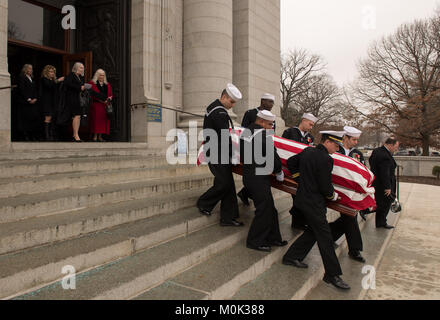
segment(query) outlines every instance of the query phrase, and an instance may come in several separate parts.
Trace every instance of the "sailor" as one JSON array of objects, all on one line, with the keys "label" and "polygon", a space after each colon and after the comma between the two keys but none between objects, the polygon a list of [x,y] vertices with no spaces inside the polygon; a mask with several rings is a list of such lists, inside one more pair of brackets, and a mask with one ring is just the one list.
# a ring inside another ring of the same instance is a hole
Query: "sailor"
[{"label": "sailor", "polygon": [[[345,234],[349,249],[349,257],[352,259],[362,263],[367,262],[361,254],[363,250],[363,245],[361,233],[359,227],[357,214],[355,217],[345,215],[341,215],[341,217],[330,225],[332,232],[334,241],[336,241]],[[357,145],[362,132],[355,128],[347,126],[344,128],[345,134],[343,140],[343,144],[340,148],[339,153],[355,159],[356,160],[365,165],[365,160],[362,152],[355,148]]]},{"label": "sailor", "polygon": [[[313,146],[314,142],[314,138],[310,133],[314,126],[318,120],[314,115],[309,113],[305,113],[302,118],[301,122],[298,127],[294,127],[286,130],[282,137],[286,139],[294,141],[311,146]],[[296,196],[292,195],[293,202],[293,206],[290,212],[292,219],[292,229],[306,230],[307,222],[303,215],[296,210],[295,209],[295,197]]]},{"label": "sailor", "polygon": [[[204,142],[205,146],[213,146],[213,149],[207,148],[205,156],[208,160],[208,164],[211,172],[214,176],[214,186],[198,199],[197,206],[202,215],[210,216],[213,210],[220,201],[221,203],[220,214],[221,216],[220,225],[226,227],[230,226],[239,227],[245,226],[242,222],[236,221],[239,216],[238,204],[232,170],[232,142],[229,129],[234,127],[233,123],[227,111],[232,109],[238,100],[242,100],[242,94],[238,88],[232,84],[227,84],[226,89],[222,92],[220,100],[214,101],[207,109],[204,121]],[[223,140],[229,141],[229,146],[222,148],[222,135],[224,135]]]},{"label": "sailor", "polygon": [[[249,110],[245,113],[242,123],[242,128],[249,128],[249,126],[254,124],[257,118],[257,114],[261,111],[265,110],[271,112],[274,106],[275,100],[275,96],[268,93],[262,94],[260,107]],[[250,205],[249,200],[250,196],[248,191],[245,187],[236,195],[240,198],[244,205],[248,206]],[[273,126],[273,130],[276,130],[276,123],[274,120]]]},{"label": "sailor", "polygon": [[330,155],[338,151],[341,144],[344,132],[327,131],[323,131],[321,143],[315,148],[310,147],[306,149],[300,154],[289,159],[287,164],[290,171],[299,182],[299,187],[295,202],[296,208],[304,214],[308,222],[308,226],[302,236],[295,241],[283,258],[283,264],[293,266],[299,268],[308,268],[307,264],[303,263],[304,260],[317,241],[325,271],[324,281],[340,289],[347,290],[351,288],[339,277],[343,274],[334,248],[332,233],[326,216],[327,210],[326,201],[338,201],[339,195],[335,192],[332,182],[332,174],[334,162]]},{"label": "sailor", "polygon": [[282,168],[281,161],[273,142],[273,124],[276,117],[270,111],[264,110],[258,112],[255,123],[251,124],[248,129],[244,130],[240,138],[240,154],[243,165],[243,182],[255,204],[255,217],[250,228],[247,240],[247,247],[254,250],[270,252],[272,246],[282,247],[287,245],[288,241],[283,241],[280,232],[278,214],[271,190],[271,175],[275,174],[279,182],[284,181],[284,174]]}]

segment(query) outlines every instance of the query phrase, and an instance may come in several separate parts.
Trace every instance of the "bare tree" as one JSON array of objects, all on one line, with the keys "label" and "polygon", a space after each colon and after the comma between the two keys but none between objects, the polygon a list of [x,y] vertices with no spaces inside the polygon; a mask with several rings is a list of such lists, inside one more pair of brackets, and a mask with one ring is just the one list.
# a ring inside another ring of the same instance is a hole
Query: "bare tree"
[{"label": "bare tree", "polygon": [[438,31],[440,30],[440,18],[427,21],[417,21],[411,24],[404,24],[392,35],[384,38],[371,46],[368,52],[368,58],[362,61],[359,66],[360,78],[351,87],[351,95],[346,95],[348,104],[359,114],[371,121],[385,128],[389,132],[397,135],[402,138],[421,143],[423,150],[423,155],[429,155],[429,148],[432,136],[436,135],[440,129],[440,101],[439,97],[440,77],[440,40]]},{"label": "bare tree", "polygon": [[281,114],[283,119],[288,123],[290,122],[289,117],[289,110],[299,95],[308,91],[313,84],[310,80],[311,77],[317,74],[325,68],[325,66],[320,56],[311,54],[306,50],[302,49],[298,49],[289,52],[288,54],[281,57],[281,85],[282,101]]}]

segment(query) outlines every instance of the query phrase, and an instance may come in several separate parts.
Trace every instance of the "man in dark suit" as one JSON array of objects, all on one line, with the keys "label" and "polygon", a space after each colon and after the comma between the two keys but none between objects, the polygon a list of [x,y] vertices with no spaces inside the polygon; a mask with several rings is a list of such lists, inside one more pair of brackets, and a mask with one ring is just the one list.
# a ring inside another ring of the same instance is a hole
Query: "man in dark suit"
[{"label": "man in dark suit", "polygon": [[[257,119],[257,114],[261,111],[265,110],[271,112],[274,106],[275,100],[275,96],[267,93],[261,97],[261,103],[260,107],[253,109],[247,111],[244,116],[242,123],[242,128],[248,128],[252,125],[254,125]],[[246,206],[250,206],[249,199],[251,197],[248,190],[245,186],[237,195]],[[272,129],[276,131],[276,124],[274,120]]]},{"label": "man in dark suit", "polygon": [[399,150],[399,141],[393,138],[388,138],[383,147],[375,149],[369,159],[371,170],[375,175],[375,180],[373,184],[376,190],[375,196],[377,204],[376,219],[376,227],[378,228],[393,229],[393,227],[387,224],[387,216],[390,210],[392,204],[395,199],[396,191],[396,177],[395,173],[397,165],[393,157],[394,153]]},{"label": "man in dark suit", "polygon": [[[298,127],[289,128],[284,132],[282,137],[286,139],[294,141],[311,146],[313,146],[314,142],[314,138],[310,133],[314,126],[318,120],[314,115],[306,113],[303,117]],[[296,196],[292,195],[293,203],[292,209],[290,211],[292,218],[292,229],[306,230],[307,222],[303,215],[295,209],[295,197]]]},{"label": "man in dark suit", "polygon": [[[363,250],[363,243],[357,216],[353,217],[345,215],[341,215],[341,217],[334,222],[330,224],[334,240],[336,241],[345,233],[349,249],[349,257],[352,259],[365,264],[366,261],[361,254]],[[343,139],[343,143],[338,153],[339,153],[354,159],[365,165],[365,160],[362,152],[355,148],[357,145],[362,132],[355,128],[348,126],[344,127],[345,135]]]},{"label": "man in dark suit", "polygon": [[[239,216],[238,204],[232,170],[232,142],[229,129],[234,127],[233,123],[227,111],[233,108],[236,102],[242,99],[242,95],[238,88],[232,84],[228,84],[226,88],[222,93],[221,98],[213,102],[207,109],[204,121],[204,129],[205,147],[209,150],[205,150],[209,165],[209,168],[215,178],[213,187],[200,197],[197,203],[197,207],[202,215],[210,216],[216,205],[221,201],[221,219],[220,224],[224,227],[241,227],[245,224],[236,220]],[[222,140],[230,141],[227,146],[222,146]],[[227,135],[226,139],[222,139],[222,135]]]},{"label": "man in dark suit", "polygon": [[337,201],[340,197],[335,191],[332,182],[332,174],[334,162],[330,155],[338,151],[341,143],[344,132],[324,131],[321,143],[315,148],[310,147],[306,149],[300,154],[289,159],[287,163],[288,167],[294,178],[299,176],[299,187],[295,202],[296,209],[303,213],[307,220],[308,226],[302,236],[295,241],[283,258],[283,264],[293,266],[299,268],[305,268],[309,267],[303,261],[317,241],[325,270],[325,274],[324,281],[340,289],[347,290],[351,288],[340,278],[342,272],[333,244],[334,243],[331,229],[326,216],[327,210],[327,201]]}]

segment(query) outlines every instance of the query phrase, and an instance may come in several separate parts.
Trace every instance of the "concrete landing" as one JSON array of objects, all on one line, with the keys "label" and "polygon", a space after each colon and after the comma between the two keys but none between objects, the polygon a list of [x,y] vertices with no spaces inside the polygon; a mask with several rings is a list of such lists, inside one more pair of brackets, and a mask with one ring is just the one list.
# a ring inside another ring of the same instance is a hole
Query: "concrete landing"
[{"label": "concrete landing", "polygon": [[440,299],[440,211],[439,207],[440,187],[414,184],[401,184],[401,199],[406,198],[404,210],[401,215],[396,229],[393,234],[390,244],[385,252],[376,274],[376,290],[369,289],[364,298],[368,300],[383,300],[387,299],[398,300],[404,299],[419,300],[435,300]]}]

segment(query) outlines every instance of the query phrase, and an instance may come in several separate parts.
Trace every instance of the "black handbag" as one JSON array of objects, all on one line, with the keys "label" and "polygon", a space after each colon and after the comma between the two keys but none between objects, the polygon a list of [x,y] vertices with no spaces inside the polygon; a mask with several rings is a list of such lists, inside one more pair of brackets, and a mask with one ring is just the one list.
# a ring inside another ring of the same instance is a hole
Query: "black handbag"
[{"label": "black handbag", "polygon": [[108,120],[109,119],[111,119],[113,117],[114,113],[113,105],[110,101],[109,103],[107,103],[105,108]]},{"label": "black handbag", "polygon": [[88,127],[89,123],[89,116],[88,118],[90,107],[91,98],[90,100],[90,94],[88,90],[84,90],[86,91],[80,92],[80,101],[81,115],[81,119],[80,126],[84,127]]}]

